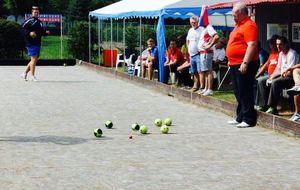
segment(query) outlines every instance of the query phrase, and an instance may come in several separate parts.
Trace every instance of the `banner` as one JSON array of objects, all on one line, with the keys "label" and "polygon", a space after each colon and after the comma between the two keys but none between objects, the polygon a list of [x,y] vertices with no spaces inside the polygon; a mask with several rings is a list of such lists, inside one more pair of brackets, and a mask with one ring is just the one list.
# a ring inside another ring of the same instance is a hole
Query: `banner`
[{"label": "banner", "polygon": [[[60,14],[41,14],[40,13],[39,18],[42,22],[60,22],[58,23],[62,22],[62,15]],[[25,20],[27,20],[31,18],[32,16],[32,14],[25,14]]]}]

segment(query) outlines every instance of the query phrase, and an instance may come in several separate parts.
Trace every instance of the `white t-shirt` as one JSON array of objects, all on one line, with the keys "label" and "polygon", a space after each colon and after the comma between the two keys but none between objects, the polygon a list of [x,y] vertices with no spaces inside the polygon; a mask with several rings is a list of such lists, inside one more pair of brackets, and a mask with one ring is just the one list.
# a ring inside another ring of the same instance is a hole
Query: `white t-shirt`
[{"label": "white t-shirt", "polygon": [[211,49],[213,50],[213,61],[219,60],[222,61],[225,59],[225,50],[224,48],[218,49],[215,48],[215,44]]},{"label": "white t-shirt", "polygon": [[287,70],[289,68],[299,63],[299,57],[298,53],[294,50],[290,48],[287,54],[285,54],[282,52],[279,53],[279,55],[277,67],[278,68],[280,69],[281,74]]},{"label": "white t-shirt", "polygon": [[189,39],[189,44],[188,51],[190,56],[193,56],[197,54],[198,52],[199,54],[198,47],[197,47],[200,37],[201,33],[203,29],[203,27],[198,27],[195,31],[194,28],[190,28],[186,39],[188,41]]},{"label": "white t-shirt", "polygon": [[207,25],[202,31],[198,45],[198,51],[206,51],[203,49],[203,45],[204,46],[208,44],[212,41],[214,35],[217,34],[217,33],[211,25]]}]

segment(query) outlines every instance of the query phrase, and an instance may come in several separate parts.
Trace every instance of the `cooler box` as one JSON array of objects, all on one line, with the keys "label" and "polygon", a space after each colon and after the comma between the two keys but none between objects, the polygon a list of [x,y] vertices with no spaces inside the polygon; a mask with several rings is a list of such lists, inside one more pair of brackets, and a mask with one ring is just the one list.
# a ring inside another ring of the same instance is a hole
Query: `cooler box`
[{"label": "cooler box", "polygon": [[113,65],[115,68],[116,64],[117,55],[117,51],[115,48],[112,52],[111,49],[104,49],[103,56],[103,60],[104,66],[110,67],[111,65],[111,51],[113,54]]}]

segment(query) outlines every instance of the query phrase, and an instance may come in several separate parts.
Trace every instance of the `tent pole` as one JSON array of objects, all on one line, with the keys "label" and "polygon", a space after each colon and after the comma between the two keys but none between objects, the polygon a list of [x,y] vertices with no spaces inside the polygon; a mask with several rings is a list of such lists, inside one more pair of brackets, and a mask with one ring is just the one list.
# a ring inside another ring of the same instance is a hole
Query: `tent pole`
[{"label": "tent pole", "polygon": [[113,38],[112,40],[113,36],[113,30],[112,32],[113,28],[112,23],[112,17],[111,19],[111,41],[110,45],[111,51],[111,68],[113,68],[113,55],[112,42]]},{"label": "tent pole", "polygon": [[90,19],[90,15],[89,17],[89,62],[91,62],[91,28]]},{"label": "tent pole", "polygon": [[[125,18],[123,18],[123,60],[125,60]],[[123,73],[125,70],[125,62],[123,65]]]},{"label": "tent pole", "polygon": [[61,29],[60,34],[61,32],[61,45],[60,43],[61,47],[61,60],[63,57],[63,42],[62,41],[63,35],[62,31],[63,33],[62,29],[62,25],[63,27],[62,22],[62,15],[60,15],[61,19],[60,25]]},{"label": "tent pole", "polygon": [[98,62],[100,67],[100,41],[101,43],[100,38],[100,20],[98,17]]},{"label": "tent pole", "polygon": [[[140,23],[139,38],[139,45],[140,59],[142,58],[142,17],[140,17]],[[140,72],[142,69],[142,63],[140,63]]]}]

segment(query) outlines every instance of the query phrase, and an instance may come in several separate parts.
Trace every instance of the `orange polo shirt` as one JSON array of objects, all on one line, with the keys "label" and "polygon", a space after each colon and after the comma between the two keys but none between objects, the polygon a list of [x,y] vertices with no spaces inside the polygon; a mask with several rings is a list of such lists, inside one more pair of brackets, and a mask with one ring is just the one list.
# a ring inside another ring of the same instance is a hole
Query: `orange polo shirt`
[{"label": "orange polo shirt", "polygon": [[[243,62],[246,51],[248,46],[247,47],[247,42],[256,41],[258,41],[258,28],[256,24],[252,21],[250,17],[244,19],[241,24],[236,24],[236,25],[234,29],[231,33],[229,37],[229,39],[226,51],[226,55],[228,59],[229,63],[229,65],[239,65]],[[257,49],[252,59],[252,61],[260,59],[259,58],[258,50]]]},{"label": "orange polo shirt", "polygon": [[275,53],[274,49],[270,54],[268,59],[266,63],[268,66],[268,75],[271,76],[275,69],[277,65],[279,56],[279,52],[276,51]]}]

